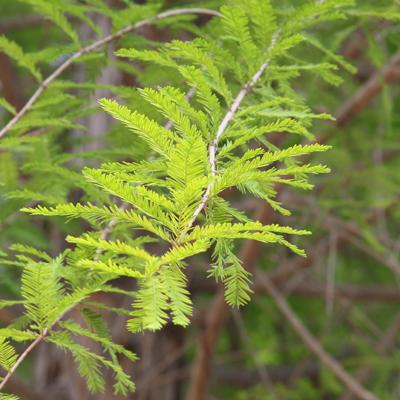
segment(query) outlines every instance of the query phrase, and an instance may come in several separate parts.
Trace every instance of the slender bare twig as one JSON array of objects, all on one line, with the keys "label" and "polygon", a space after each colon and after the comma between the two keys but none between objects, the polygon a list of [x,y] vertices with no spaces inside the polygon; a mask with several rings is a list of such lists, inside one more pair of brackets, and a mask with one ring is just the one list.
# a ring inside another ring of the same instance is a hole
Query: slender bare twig
[{"label": "slender bare twig", "polygon": [[[223,292],[219,292],[214,303],[214,312],[209,321],[209,329],[200,340],[199,353],[192,372],[192,380],[188,391],[187,398],[191,400],[202,400],[204,396],[206,384],[208,380],[210,361],[209,357],[212,353],[218,336],[224,320],[224,318],[213,318],[214,315],[221,316],[226,315],[226,305]],[[222,135],[237,112],[242,102],[268,68],[269,64],[269,59],[267,59],[253,76],[240,90],[220,124],[213,140],[209,147],[209,162],[212,178],[203,195],[200,203],[194,212],[192,218],[188,224],[187,229],[191,228],[199,215],[203,210],[207,203],[213,187],[213,179],[216,174],[216,156],[219,140]],[[267,53],[270,53],[275,46],[279,36],[280,32],[276,31],[272,38]]]},{"label": "slender bare twig", "polygon": [[278,308],[292,327],[300,337],[308,348],[314,353],[347,388],[350,391],[359,399],[364,400],[377,400],[377,398],[374,394],[367,390],[356,380],[344,370],[341,364],[328,353],[323,348],[316,338],[312,335],[295,314],[279,291],[266,276],[256,273],[257,278],[265,288],[276,304]]},{"label": "slender bare twig", "polygon": [[336,115],[336,122],[337,126],[342,127],[355,117],[359,113],[367,107],[371,100],[377,96],[381,92],[384,83],[392,82],[400,79],[400,51],[394,55],[383,69],[382,71],[378,71],[347,101],[343,105],[338,111]]},{"label": "slender bare twig", "polygon": [[68,313],[78,305],[76,304],[65,310],[54,320],[52,324],[43,330],[36,338],[21,354],[17,359],[15,363],[0,383],[0,394],[7,382],[8,382],[19,366],[24,360],[38,344],[42,342],[42,340],[46,338],[50,332],[53,327]]},{"label": "slender bare twig", "polygon": [[[219,126],[213,141],[209,146],[209,163],[211,170],[212,178],[216,176],[216,154],[219,140],[238,110],[243,100],[259,80],[270,64],[267,59],[249,81],[243,86],[234,100]],[[194,225],[193,224],[206,205],[212,190],[213,184],[213,178],[211,180],[203,195],[201,202],[194,212],[192,218],[188,224],[187,229]],[[273,35],[270,45],[268,49],[268,54],[275,46],[279,35],[279,31]]]},{"label": "slender bare twig", "polygon": [[16,115],[0,130],[0,138],[4,136],[31,108],[32,106],[51,83],[57,78],[70,66],[78,59],[85,54],[92,52],[111,42],[116,40],[128,33],[155,22],[169,17],[190,14],[195,14],[215,16],[219,16],[221,14],[214,10],[198,8],[183,8],[179,9],[170,10],[160,13],[153,17],[140,21],[133,25],[128,26],[111,35],[106,36],[99,40],[89,45],[82,48],[77,52],[72,55],[53,72],[48,78],[43,81],[32,96]]},{"label": "slender bare twig", "polygon": [[[66,310],[56,318],[56,320],[48,327],[43,330],[36,338],[24,351],[18,358],[15,363],[3,379],[0,384],[0,392],[4,387],[9,380],[20,365],[36,346],[40,343],[45,339],[55,325],[70,311],[78,305],[76,304]],[[117,222],[116,218],[109,222],[105,228],[101,231],[100,235],[100,239],[105,240],[110,233],[113,227]],[[95,256],[95,260],[97,260],[101,252],[97,251]],[[125,210],[127,206],[126,207],[125,202],[120,208],[121,210]]]},{"label": "slender bare twig", "polygon": [[12,367],[8,372],[6,376],[3,379],[0,384],[0,392],[14,373],[19,366],[35,347],[45,338],[48,333],[48,328],[46,328],[25,350],[18,358],[14,365]]},{"label": "slender bare twig", "polygon": [[19,366],[24,360],[31,352],[49,333],[52,327],[60,321],[66,313],[70,311],[74,307],[70,307],[70,308],[66,310],[59,316],[57,318],[50,326],[44,329],[42,333],[39,334],[36,338],[24,351],[17,359],[17,360],[10,370],[9,370],[7,374],[3,379],[0,384],[0,393],[8,381],[12,376]]}]

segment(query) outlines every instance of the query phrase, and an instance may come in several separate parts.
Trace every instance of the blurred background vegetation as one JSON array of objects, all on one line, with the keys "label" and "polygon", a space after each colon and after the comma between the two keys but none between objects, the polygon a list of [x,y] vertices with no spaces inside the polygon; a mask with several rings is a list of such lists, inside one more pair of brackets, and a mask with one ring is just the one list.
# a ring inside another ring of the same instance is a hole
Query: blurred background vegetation
[{"label": "blurred background vegetation", "polygon": [[[318,141],[332,145],[333,149],[314,158],[330,166],[332,173],[315,179],[316,189],[307,193],[278,187],[280,201],[293,212],[290,221],[256,200],[244,202],[233,192],[228,194],[237,207],[267,222],[303,227],[314,232],[299,243],[308,252],[305,260],[291,254],[284,248],[272,248],[249,242],[238,249],[246,266],[257,271],[252,302],[244,308],[215,310],[221,288],[206,278],[207,258],[197,257],[190,263],[190,288],[196,309],[191,326],[187,329],[170,326],[160,332],[134,335],[126,333],[123,316],[109,316],[115,340],[138,353],[141,359],[135,364],[126,366],[137,384],[137,392],[130,398],[144,400],[182,400],[190,378],[190,371],[203,340],[214,333],[217,337],[216,352],[208,355],[210,366],[208,399],[261,400],[283,399],[291,400],[352,399],[334,376],[306,347],[271,300],[257,276],[267,275],[286,297],[296,314],[332,356],[381,399],[400,399],[400,270],[399,207],[400,191],[400,27],[398,19],[385,19],[387,8],[398,13],[400,6],[398,1],[379,1],[380,10],[371,11],[377,2],[362,0],[360,14],[343,21],[323,24],[312,35],[356,68],[356,73],[340,70],[343,83],[333,88],[311,72],[294,81],[298,95],[305,98],[313,111],[334,114],[336,121],[315,121],[312,130]],[[113,53],[117,47],[150,47],[173,38],[188,39],[208,21],[209,17],[180,17],[172,24],[144,28],[94,53],[85,55],[51,85],[31,110],[29,118],[20,120],[0,142],[0,250],[6,251],[15,242],[37,247],[55,256],[66,247],[65,234],[79,234],[89,227],[80,221],[66,222],[62,219],[35,218],[19,213],[19,209],[43,201],[53,203],[84,200],[91,189],[79,173],[83,166],[114,160],[134,160],[142,158],[146,150],[98,108],[97,99],[105,96],[123,99],[126,104],[146,105],[130,88],[177,81],[178,77],[154,66],[129,63],[116,58]],[[79,1],[0,0],[0,34],[16,42],[28,56],[25,63],[15,61],[0,39],[0,128],[7,123],[13,111],[21,109],[37,87],[38,70],[45,78],[81,45],[77,42],[88,43],[145,17],[143,9],[151,14],[155,3],[149,0],[147,9],[128,8],[134,1],[105,0]],[[89,395],[67,354],[44,343],[8,386],[24,399],[116,399],[112,394]],[[18,290],[19,272],[0,264],[0,292],[2,298],[12,297]],[[165,0],[162,7],[195,6],[219,7],[224,0],[206,2]],[[0,311],[0,324],[4,326],[20,314],[18,307]],[[292,144],[303,139],[276,133],[274,143]],[[119,295],[101,294],[108,305],[122,305]],[[306,50],[310,59],[322,56],[310,46],[298,50],[300,57]],[[299,6],[303,1],[280,0],[280,8]],[[209,325],[210,317],[220,322],[220,327]]]}]

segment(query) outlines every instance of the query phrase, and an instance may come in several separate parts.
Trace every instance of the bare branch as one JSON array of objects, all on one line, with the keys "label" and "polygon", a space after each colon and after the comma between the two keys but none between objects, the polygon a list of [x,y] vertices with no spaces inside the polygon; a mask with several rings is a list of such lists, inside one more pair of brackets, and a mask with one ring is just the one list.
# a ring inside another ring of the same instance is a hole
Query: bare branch
[{"label": "bare branch", "polygon": [[306,345],[330,370],[359,400],[377,400],[377,398],[374,394],[367,390],[349,374],[344,370],[341,364],[328,353],[323,348],[316,338],[312,335],[295,314],[279,291],[266,276],[256,273],[256,277],[265,288],[265,289],[273,299],[279,309],[289,323]]},{"label": "bare branch", "polygon": [[29,100],[21,109],[0,131],[0,138],[4,136],[30,109],[37,100],[52,82],[57,78],[78,59],[84,55],[92,52],[102,47],[107,44],[120,38],[126,34],[138,29],[144,26],[149,25],[159,20],[174,16],[190,14],[195,14],[215,16],[220,16],[219,12],[210,9],[194,8],[180,8],[182,9],[169,10],[156,15],[156,16],[140,21],[133,25],[128,26],[113,34],[106,36],[99,40],[89,45],[82,48],[71,56],[54,71],[47,79],[43,81]]},{"label": "bare branch", "polygon": [[378,71],[346,102],[345,102],[336,115],[336,122],[337,126],[341,127],[345,125],[359,113],[367,107],[371,100],[377,96],[381,91],[385,82],[386,83],[396,81],[400,79],[400,52],[397,52],[391,59],[382,71]]},{"label": "bare branch", "polygon": [[10,370],[9,370],[7,374],[0,383],[0,392],[13,375],[19,366],[38,344],[42,342],[42,340],[46,338],[50,332],[53,327],[68,313],[74,308],[75,308],[76,304],[66,309],[63,313],[59,315],[49,327],[45,328],[27,348],[21,354],[17,359],[17,360]]},{"label": "bare branch", "polygon": [[[216,176],[216,157],[219,140],[238,110],[243,100],[259,80],[263,74],[267,69],[269,65],[269,59],[261,65],[261,66],[253,76],[241,89],[231,105],[228,111],[221,122],[218,128],[214,139],[209,146],[209,163],[211,170],[212,178]],[[188,229],[193,226],[194,222],[205,207],[211,193],[213,185],[213,179],[209,183],[199,205],[194,212],[192,218],[187,227]],[[267,52],[268,53],[275,47],[279,34],[278,30],[273,36]]]},{"label": "bare branch", "polygon": [[47,336],[49,329],[47,328],[30,344],[18,358],[14,365],[12,367],[8,372],[6,376],[3,379],[0,384],[0,392],[4,387],[19,366],[35,347]]}]

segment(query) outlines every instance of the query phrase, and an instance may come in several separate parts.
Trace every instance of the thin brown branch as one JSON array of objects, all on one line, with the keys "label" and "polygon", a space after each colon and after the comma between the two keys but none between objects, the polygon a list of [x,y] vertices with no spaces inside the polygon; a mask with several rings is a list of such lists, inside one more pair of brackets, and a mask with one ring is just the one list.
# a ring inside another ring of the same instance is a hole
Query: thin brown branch
[{"label": "thin brown branch", "polygon": [[298,334],[305,344],[338,379],[360,400],[377,400],[376,396],[365,388],[343,369],[342,365],[328,353],[323,348],[316,338],[312,335],[291,309],[285,299],[279,291],[266,276],[256,273],[256,277],[260,281],[274,301],[278,308],[295,331]]},{"label": "thin brown branch", "polygon": [[47,336],[49,330],[47,327],[21,354],[15,363],[3,379],[0,384],[0,393],[4,387],[10,379],[16,370],[19,366],[25,359],[36,346]]},{"label": "thin brown branch", "polygon": [[207,15],[214,16],[220,16],[219,12],[210,9],[194,8],[180,8],[182,9],[169,10],[156,15],[156,16],[140,21],[133,25],[128,26],[111,35],[108,35],[97,41],[89,45],[82,48],[71,56],[63,63],[47,78],[43,81],[29,100],[19,111],[0,131],[0,138],[4,136],[31,108],[32,106],[52,82],[57,78],[78,59],[84,55],[92,52],[102,47],[107,44],[120,38],[126,34],[145,26],[160,20],[175,16],[191,14]]},{"label": "thin brown branch", "polygon": [[336,122],[337,126],[342,127],[355,117],[359,113],[367,107],[372,100],[374,98],[380,93],[383,87],[384,83],[388,83],[400,80],[400,52],[397,52],[390,60],[383,70],[377,72],[340,108],[336,115]]},{"label": "thin brown branch", "polygon": [[[27,348],[21,354],[17,359],[15,363],[3,379],[0,384],[0,392],[7,383],[11,378],[17,369],[20,365],[36,346],[41,343],[43,339],[45,339],[51,330],[64,316],[67,313],[77,305],[75,305],[70,308],[66,310],[60,315],[57,318],[49,327],[45,328]],[[101,239],[105,240],[108,236],[111,231],[112,227],[117,223],[116,219],[112,219],[107,225],[101,232],[100,237]],[[94,259],[97,259],[99,255],[98,251]],[[126,205],[123,205],[119,208],[125,209]]]},{"label": "thin brown branch", "polygon": [[[218,128],[213,141],[209,146],[209,166],[210,164],[212,178],[214,178],[216,174],[216,157],[219,140],[234,117],[238,110],[242,102],[267,69],[269,65],[269,61],[267,59],[253,76],[241,89],[232,103],[228,111],[225,115]],[[194,212],[192,218],[188,224],[187,228],[192,227],[195,221],[206,205],[213,187],[213,179],[211,179],[202,198],[201,202]],[[280,32],[276,32],[273,36],[267,52],[269,53],[275,46]]]},{"label": "thin brown branch", "polygon": [[0,392],[11,378],[17,369],[20,365],[25,359],[34,349],[39,344],[47,337],[53,327],[69,312],[76,307],[76,304],[65,310],[54,320],[52,324],[43,330],[36,338],[20,355],[17,359],[15,363],[0,383]]}]

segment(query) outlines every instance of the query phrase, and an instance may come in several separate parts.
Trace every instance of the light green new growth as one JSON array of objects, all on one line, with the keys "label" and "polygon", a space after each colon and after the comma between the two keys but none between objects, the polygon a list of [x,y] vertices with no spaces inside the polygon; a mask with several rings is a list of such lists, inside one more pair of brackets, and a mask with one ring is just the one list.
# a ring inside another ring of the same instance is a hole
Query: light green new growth
[{"label": "light green new growth", "polygon": [[[268,141],[268,133],[278,131],[308,140],[314,138],[309,131],[313,118],[331,118],[325,114],[313,114],[294,91],[290,79],[308,71],[316,71],[328,82],[337,84],[336,67],[345,63],[331,53],[331,63],[309,64],[307,59],[294,61],[292,51],[300,44],[310,43],[324,51],[305,31],[318,22],[342,17],[352,1],[325,1],[282,13],[276,12],[268,0],[228,1],[222,8],[220,18],[210,22],[202,37],[186,42],[175,40],[156,49],[120,49],[115,53],[124,61],[156,65],[173,76],[177,87],[165,85],[140,89],[115,89],[119,94],[134,93],[146,106],[137,111],[115,99],[102,99],[99,106],[121,124],[118,129],[141,145],[146,156],[134,161],[106,162],[99,168],[84,168],[82,176],[68,176],[68,170],[58,160],[53,170],[64,179],[76,180],[76,185],[87,192],[86,200],[76,204],[57,201],[57,194],[41,195],[45,205],[26,207],[22,211],[35,215],[87,220],[95,231],[77,236],[69,235],[66,240],[74,247],[55,259],[36,249],[20,245],[14,246],[15,258],[4,262],[22,269],[21,299],[15,301],[25,306],[24,321],[7,330],[0,330],[0,364],[7,372],[20,364],[11,341],[48,341],[71,353],[92,392],[102,391],[105,386],[102,367],[110,368],[115,376],[114,392],[125,395],[135,387],[121,367],[118,355],[135,361],[136,355],[114,343],[100,315],[95,310],[107,309],[124,315],[128,311],[93,302],[90,296],[99,291],[114,291],[134,297],[127,326],[131,332],[160,329],[168,323],[184,326],[189,325],[193,307],[185,271],[189,258],[211,251],[212,257],[209,275],[223,282],[227,304],[237,307],[246,304],[251,296],[251,274],[246,271],[237,255],[237,246],[244,239],[256,240],[270,246],[281,245],[302,256],[306,253],[290,241],[290,235],[309,235],[309,231],[278,225],[264,225],[236,209],[225,195],[227,188],[265,200],[277,211],[290,214],[277,199],[276,183],[311,190],[310,175],[328,173],[329,169],[323,165],[310,163],[308,156],[325,151],[330,147],[315,143],[295,144],[281,150]],[[72,41],[71,47],[80,42],[69,21],[53,2],[23,0],[56,24]],[[33,108],[16,126],[17,131],[46,124],[72,125],[74,117],[51,122],[45,112],[50,96],[43,98],[42,107]],[[25,53],[14,43],[0,36],[0,48],[40,80],[34,57]],[[120,277],[133,278],[137,284],[137,290],[127,293],[107,283]],[[101,356],[76,342],[76,336],[83,336],[99,344],[105,351]],[[81,326],[68,317],[68,312],[77,305],[86,322]],[[66,12],[89,23],[82,7],[69,5]],[[154,241],[163,243],[164,255],[151,254],[146,244]],[[45,161],[30,166],[44,172],[54,165]],[[16,197],[28,197],[34,191],[10,193]],[[135,20],[139,5],[126,12]],[[54,103],[69,102],[72,98],[63,96]],[[6,102],[0,100],[0,105],[14,112]],[[119,15],[114,18],[118,25],[124,19]],[[0,305],[5,307],[16,303],[3,301]],[[101,8],[104,15],[112,11]]]}]

